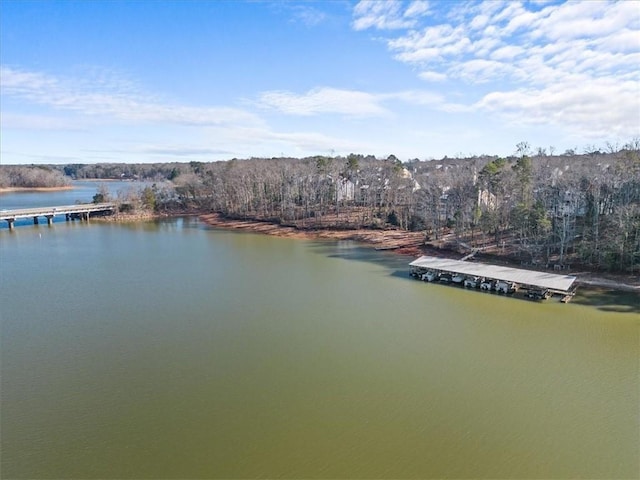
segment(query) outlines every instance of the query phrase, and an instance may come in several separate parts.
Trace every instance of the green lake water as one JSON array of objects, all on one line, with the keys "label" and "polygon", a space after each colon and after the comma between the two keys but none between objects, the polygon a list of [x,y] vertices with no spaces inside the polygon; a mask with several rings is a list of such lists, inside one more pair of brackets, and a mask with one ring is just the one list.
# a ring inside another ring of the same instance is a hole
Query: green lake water
[{"label": "green lake water", "polygon": [[637,296],[582,292],[574,303],[533,302],[416,281],[408,277],[409,258],[361,247],[351,242],[313,242],[209,229],[193,218],[130,225],[66,223],[0,230],[1,398],[1,478],[118,478],[122,479],[279,478],[638,478],[640,471],[640,303]]}]

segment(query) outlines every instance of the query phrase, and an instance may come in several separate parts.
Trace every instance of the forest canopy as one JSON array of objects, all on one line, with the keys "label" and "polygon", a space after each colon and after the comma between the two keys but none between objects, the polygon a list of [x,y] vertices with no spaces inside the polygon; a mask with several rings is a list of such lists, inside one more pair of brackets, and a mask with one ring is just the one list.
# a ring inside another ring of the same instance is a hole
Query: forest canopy
[{"label": "forest canopy", "polygon": [[383,159],[358,154],[297,158],[256,158],[205,163],[56,165],[27,167],[0,166],[0,186],[32,186],[40,180],[59,185],[74,179],[100,178],[163,181],[172,187],[146,189],[142,203],[157,210],[216,212],[228,217],[265,221],[304,228],[392,228],[424,232],[427,240],[450,238],[474,248],[495,248],[527,265],[554,265],[563,269],[576,264],[592,269],[631,272],[640,272],[640,140],[606,152],[594,149],[582,154],[568,151],[561,155],[550,155],[540,149],[533,155],[525,142],[518,144],[516,154],[506,158],[490,156],[402,162],[392,155]]}]

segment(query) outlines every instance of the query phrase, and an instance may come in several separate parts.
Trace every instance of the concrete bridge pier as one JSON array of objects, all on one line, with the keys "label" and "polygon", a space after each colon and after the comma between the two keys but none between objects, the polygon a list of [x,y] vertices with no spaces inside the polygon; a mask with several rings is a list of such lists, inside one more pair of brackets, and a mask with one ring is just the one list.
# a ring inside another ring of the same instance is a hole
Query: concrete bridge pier
[{"label": "concrete bridge pier", "polygon": [[46,218],[47,222],[49,226],[53,225],[55,216],[64,214],[66,221],[78,220],[89,222],[90,216],[92,212],[113,213],[116,205],[109,203],[102,203],[98,204],[78,204],[62,206],[32,208],[8,210],[0,210],[0,221],[7,221],[9,225],[9,229],[13,229],[15,220],[23,218],[27,219],[32,218],[35,225],[37,225],[42,217]]}]

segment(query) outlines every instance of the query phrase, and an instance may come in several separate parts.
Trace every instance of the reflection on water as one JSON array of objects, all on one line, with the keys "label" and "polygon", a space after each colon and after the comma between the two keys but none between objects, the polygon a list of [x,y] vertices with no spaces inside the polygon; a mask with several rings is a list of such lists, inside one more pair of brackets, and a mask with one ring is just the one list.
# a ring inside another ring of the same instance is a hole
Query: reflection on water
[{"label": "reflection on water", "polygon": [[640,295],[629,292],[622,292],[604,289],[584,288],[579,290],[573,301],[575,303],[594,307],[607,312],[619,312],[640,314]]},{"label": "reflection on water", "polygon": [[29,227],[0,233],[2,468],[3,478],[384,478],[632,478],[638,473],[639,319],[627,297],[589,299],[631,309],[626,313],[610,312],[584,304],[536,303],[416,281],[408,278],[408,258],[360,247],[350,242],[312,242],[209,229],[192,217],[136,224],[55,225],[51,228]]}]

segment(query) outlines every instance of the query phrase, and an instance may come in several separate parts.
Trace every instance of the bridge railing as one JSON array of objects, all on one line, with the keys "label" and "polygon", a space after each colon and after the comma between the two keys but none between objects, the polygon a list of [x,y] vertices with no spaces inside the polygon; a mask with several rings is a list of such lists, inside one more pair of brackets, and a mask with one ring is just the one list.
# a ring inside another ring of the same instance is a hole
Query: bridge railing
[{"label": "bridge railing", "polygon": [[115,210],[115,204],[111,203],[99,203],[95,204],[80,204],[57,206],[39,207],[22,209],[0,210],[0,221],[7,221],[11,230],[15,220],[32,217],[34,220],[34,224],[38,224],[38,217],[45,217],[50,225],[53,221],[53,218],[58,215],[66,215],[68,220],[73,215],[79,215],[84,219],[88,220],[91,213],[98,212],[106,212]]}]

